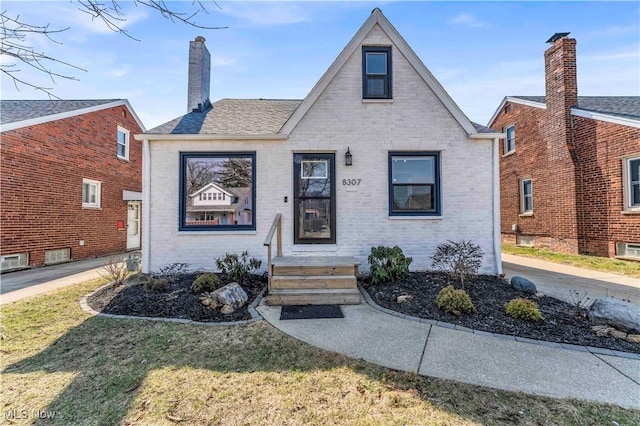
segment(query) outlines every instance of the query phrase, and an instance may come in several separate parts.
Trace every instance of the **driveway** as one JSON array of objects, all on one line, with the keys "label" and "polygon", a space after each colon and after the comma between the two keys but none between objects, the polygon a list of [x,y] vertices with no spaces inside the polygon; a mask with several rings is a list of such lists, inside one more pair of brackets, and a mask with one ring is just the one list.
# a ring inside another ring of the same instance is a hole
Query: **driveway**
[{"label": "driveway", "polygon": [[640,306],[640,278],[625,277],[606,272],[595,271],[507,254],[502,254],[503,271],[508,279],[514,276],[521,276],[535,283],[538,290],[547,295],[571,302],[571,295],[576,292],[580,295],[586,295],[591,301],[598,298],[612,297],[628,301]]}]

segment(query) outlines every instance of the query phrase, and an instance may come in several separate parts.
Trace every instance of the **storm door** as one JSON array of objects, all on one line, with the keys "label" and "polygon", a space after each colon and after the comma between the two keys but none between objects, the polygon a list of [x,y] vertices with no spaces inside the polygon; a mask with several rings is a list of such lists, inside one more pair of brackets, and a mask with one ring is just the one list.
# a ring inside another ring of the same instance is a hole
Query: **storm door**
[{"label": "storm door", "polygon": [[294,244],[334,244],[336,240],[335,172],[335,154],[299,153],[294,155]]}]

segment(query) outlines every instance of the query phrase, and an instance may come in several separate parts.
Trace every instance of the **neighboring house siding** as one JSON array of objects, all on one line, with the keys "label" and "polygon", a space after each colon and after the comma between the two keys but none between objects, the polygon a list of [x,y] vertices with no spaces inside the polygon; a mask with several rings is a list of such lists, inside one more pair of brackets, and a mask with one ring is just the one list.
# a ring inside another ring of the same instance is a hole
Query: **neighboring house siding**
[{"label": "neighboring house siding", "polygon": [[[43,266],[46,250],[69,248],[74,260],[126,251],[127,202],[123,200],[122,190],[141,192],[142,144],[130,137],[129,161],[117,159],[117,126],[128,129],[131,135],[143,132],[132,115],[124,105],[55,121],[2,132],[2,173],[1,177],[2,197],[0,212],[2,230],[1,249],[3,255],[28,251],[30,266]],[[82,194],[83,178],[101,182],[100,209],[82,207]],[[118,231],[118,221],[123,221],[126,229]]]},{"label": "neighboring house siding", "polygon": [[581,117],[574,117],[576,149],[579,161],[578,171],[580,187],[578,223],[579,221],[580,253],[611,257],[616,255],[615,242],[640,243],[640,212],[629,214],[623,213],[623,159],[632,154],[640,158],[640,129]]},{"label": "neighboring house siding", "polygon": [[[623,159],[634,154],[640,157],[640,129],[576,116],[572,116],[574,135],[576,167],[562,168],[550,157],[559,156],[549,152],[545,136],[546,110],[515,103],[507,102],[510,111],[505,113],[505,108],[498,114],[492,126],[496,131],[512,124],[516,125],[516,152],[503,157],[503,143],[500,149],[501,227],[502,241],[515,244],[523,237],[537,247],[547,248],[558,251],[612,257],[616,255],[616,242],[640,243],[640,213],[623,213]],[[530,176],[533,186],[533,215],[520,215],[520,179]],[[576,210],[576,219],[559,216],[556,209],[565,207],[567,211]],[[573,222],[577,223],[577,239],[562,237],[573,229]],[[575,197],[566,187],[576,186]],[[565,158],[570,157],[569,146],[565,150]],[[517,232],[512,229],[513,224],[517,225]],[[567,184],[567,178],[574,181]]]},{"label": "neighboring house siding", "polygon": [[[173,262],[187,262],[194,268],[214,269],[214,258],[229,253],[246,250],[265,261],[266,251],[263,242],[276,213],[282,213],[284,255],[325,254],[357,257],[362,263],[361,271],[368,271],[367,257],[373,245],[399,245],[407,255],[415,258],[411,269],[427,269],[436,246],[448,240],[470,240],[480,245],[485,253],[482,272],[495,273],[495,254],[493,250],[492,195],[492,142],[485,140],[470,141],[463,130],[398,50],[393,48],[393,102],[362,102],[362,49],[357,49],[301,121],[286,141],[151,141],[151,212],[150,271]],[[257,231],[248,233],[178,232],[179,153],[188,151],[256,151]],[[293,152],[334,152],[336,157],[337,241],[335,245],[293,245]],[[442,218],[388,218],[388,155],[390,151],[440,151]],[[391,45],[383,32],[376,26],[362,44]],[[353,154],[353,166],[345,166],[344,155],[348,146]],[[342,179],[361,179],[360,186],[342,186]]]}]

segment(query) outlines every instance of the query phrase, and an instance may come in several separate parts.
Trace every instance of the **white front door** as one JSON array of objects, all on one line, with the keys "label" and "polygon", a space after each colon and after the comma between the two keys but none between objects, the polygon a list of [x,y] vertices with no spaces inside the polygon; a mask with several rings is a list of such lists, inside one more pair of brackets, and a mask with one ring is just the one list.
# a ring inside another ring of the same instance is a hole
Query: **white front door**
[{"label": "white front door", "polygon": [[127,231],[127,248],[128,250],[140,248],[141,243],[140,232],[141,229],[140,224],[140,203],[134,202],[128,202]]}]

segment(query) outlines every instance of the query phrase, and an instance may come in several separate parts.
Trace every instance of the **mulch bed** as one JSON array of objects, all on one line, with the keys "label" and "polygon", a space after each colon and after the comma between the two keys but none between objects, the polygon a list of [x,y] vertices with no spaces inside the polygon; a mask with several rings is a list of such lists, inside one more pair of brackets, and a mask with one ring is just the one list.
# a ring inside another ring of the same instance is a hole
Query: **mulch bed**
[{"label": "mulch bed", "polygon": [[[412,272],[402,279],[389,284],[372,284],[369,278],[361,279],[361,284],[377,304],[388,309],[416,317],[450,323],[478,330],[545,341],[597,347],[628,352],[640,353],[640,344],[636,344],[611,337],[598,337],[591,329],[592,325],[586,317],[586,310],[577,308],[570,304],[551,297],[538,297],[518,292],[506,282],[494,276],[483,275],[465,279],[465,288],[477,309],[476,313],[457,316],[441,311],[435,304],[436,296],[443,287],[453,283],[449,275],[445,273],[423,272]],[[530,322],[513,318],[505,313],[505,304],[516,297],[524,297],[536,301],[545,321]],[[414,297],[402,303],[397,303],[397,296],[410,295]]]},{"label": "mulch bed", "polygon": [[[109,286],[100,290],[88,297],[87,302],[92,309],[104,313],[121,315],[186,319],[203,322],[224,322],[248,320],[252,318],[247,308],[266,285],[267,281],[266,277],[253,275],[244,282],[240,284],[247,294],[249,299],[245,306],[228,315],[222,315],[219,309],[211,309],[200,302],[199,295],[192,292],[190,286],[199,274],[195,273],[180,274],[170,285],[166,291],[160,292],[149,291],[145,290],[141,281],[141,277],[135,277],[121,286],[117,287]],[[225,280],[223,276],[219,275],[223,283],[227,284],[229,280]]]}]

